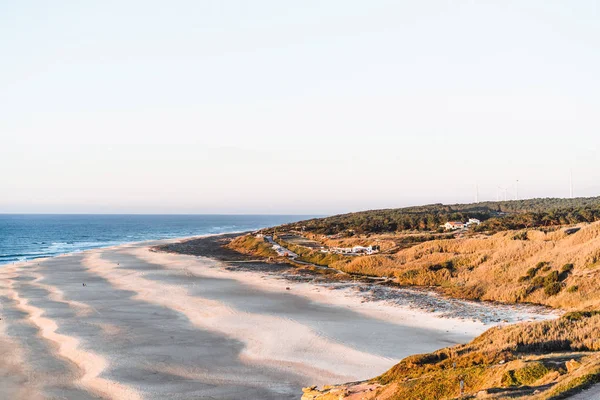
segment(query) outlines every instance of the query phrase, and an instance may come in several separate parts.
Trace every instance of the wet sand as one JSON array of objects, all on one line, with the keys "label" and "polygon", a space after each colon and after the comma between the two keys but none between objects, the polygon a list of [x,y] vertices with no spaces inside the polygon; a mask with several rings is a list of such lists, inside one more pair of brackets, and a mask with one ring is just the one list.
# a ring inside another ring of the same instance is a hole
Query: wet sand
[{"label": "wet sand", "polygon": [[303,386],[338,383],[363,379],[381,374],[404,357],[467,341],[490,326],[477,321],[449,318],[384,302],[367,302],[354,290],[336,290],[304,281],[296,282],[281,279],[275,272],[249,266],[235,270],[218,259],[150,251],[150,244],[134,244],[0,267],[0,398],[15,399],[298,399]]}]

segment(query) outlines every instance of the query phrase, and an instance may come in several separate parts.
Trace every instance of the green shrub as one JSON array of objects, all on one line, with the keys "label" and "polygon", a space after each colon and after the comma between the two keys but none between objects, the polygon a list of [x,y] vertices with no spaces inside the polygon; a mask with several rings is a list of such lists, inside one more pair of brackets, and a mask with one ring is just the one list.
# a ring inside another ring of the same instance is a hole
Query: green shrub
[{"label": "green shrub", "polygon": [[523,231],[516,234],[512,237],[512,240],[528,240],[528,238],[527,231]]},{"label": "green shrub", "polygon": [[529,268],[526,273],[527,276],[531,278],[535,277],[535,276],[537,273],[537,269],[535,268]]},{"label": "green shrub", "polygon": [[501,378],[501,384],[505,387],[514,386],[529,385],[537,381],[546,375],[550,371],[540,362],[531,362],[524,367],[519,369],[506,371]]},{"label": "green shrub", "polygon": [[545,278],[542,276],[537,276],[532,280],[532,284],[536,286],[543,286],[545,281]]},{"label": "green shrub", "polygon": [[519,386],[520,384],[516,378],[514,374],[515,370],[509,370],[504,373],[501,379],[501,385],[504,387]]},{"label": "green shrub", "polygon": [[553,283],[559,282],[559,275],[558,271],[554,271],[544,277],[544,284],[545,286],[549,285]]},{"label": "green shrub", "polygon": [[544,293],[548,296],[552,296],[557,294],[561,291],[562,287],[562,285],[558,282],[553,282],[546,284],[544,287]]},{"label": "green shrub", "polygon": [[569,263],[567,263],[561,267],[561,272],[569,272],[573,270],[574,266],[573,264]]},{"label": "green shrub", "polygon": [[562,318],[572,322],[578,321],[584,319],[590,318],[593,316],[600,314],[600,311],[576,311],[574,312],[570,312],[565,314]]},{"label": "green shrub", "polygon": [[578,285],[575,285],[568,287],[567,290],[568,293],[573,293],[577,292],[579,288]]},{"label": "green shrub", "polygon": [[442,264],[434,264],[429,266],[428,269],[429,270],[434,272],[439,271],[445,269],[449,271],[453,271],[454,269],[454,265],[453,261],[449,260]]},{"label": "green shrub", "polygon": [[545,365],[540,362],[531,362],[533,363],[528,363],[525,367],[517,370],[514,373],[515,378],[522,384],[528,385],[533,383],[545,376],[549,371]]}]

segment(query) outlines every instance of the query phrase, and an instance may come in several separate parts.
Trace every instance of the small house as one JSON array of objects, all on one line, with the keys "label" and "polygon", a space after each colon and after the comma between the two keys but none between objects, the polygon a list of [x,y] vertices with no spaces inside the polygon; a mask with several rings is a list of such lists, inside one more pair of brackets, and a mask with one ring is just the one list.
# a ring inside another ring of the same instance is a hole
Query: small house
[{"label": "small house", "polygon": [[461,229],[465,228],[465,224],[464,224],[461,222],[453,221],[451,221],[444,224],[444,228],[447,230],[454,230]]},{"label": "small house", "polygon": [[481,223],[482,222],[478,219],[473,218],[469,218],[468,223],[467,221],[466,226],[475,225],[480,225]]}]

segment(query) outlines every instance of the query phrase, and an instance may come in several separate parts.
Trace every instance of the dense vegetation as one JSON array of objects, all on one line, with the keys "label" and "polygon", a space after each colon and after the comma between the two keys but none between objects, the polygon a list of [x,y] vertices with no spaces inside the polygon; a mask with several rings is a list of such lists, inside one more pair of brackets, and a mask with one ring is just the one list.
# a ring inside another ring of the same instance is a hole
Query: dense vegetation
[{"label": "dense vegetation", "polygon": [[359,233],[378,233],[411,230],[436,230],[443,224],[449,221],[461,221],[466,222],[468,218],[476,218],[485,222],[477,228],[483,231],[491,231],[571,224],[582,222],[592,222],[600,220],[600,197],[567,199],[550,198],[509,201],[446,205],[440,204],[403,208],[366,211],[310,220],[288,225],[287,227],[302,228],[306,231],[330,235],[350,230]]}]

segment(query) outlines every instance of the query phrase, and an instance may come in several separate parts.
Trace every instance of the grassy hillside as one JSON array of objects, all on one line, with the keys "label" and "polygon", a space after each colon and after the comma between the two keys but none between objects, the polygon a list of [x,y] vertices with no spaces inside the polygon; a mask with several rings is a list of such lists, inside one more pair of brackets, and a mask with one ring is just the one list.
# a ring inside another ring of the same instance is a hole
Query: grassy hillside
[{"label": "grassy hillside", "polygon": [[322,390],[306,390],[302,400],[321,400],[345,398],[391,400],[433,400],[456,399],[460,397],[460,381],[463,380],[463,398],[524,398],[541,400],[565,398],[575,390],[600,381],[600,339],[597,333],[600,328],[600,315],[593,313],[570,313],[557,320],[533,323],[526,323],[492,328],[468,344],[445,348],[432,353],[407,357],[387,372],[371,381],[372,385],[365,390],[365,385],[351,384],[332,387]]},{"label": "grassy hillside", "polygon": [[[591,310],[600,309],[600,243],[600,222],[547,230],[541,229],[509,230],[489,235],[478,234],[455,238],[444,235],[390,235],[384,234],[358,235],[344,239],[322,239],[323,245],[344,246],[380,244],[383,252],[367,256],[347,256],[328,253],[294,244],[278,238],[279,243],[300,255],[299,260],[326,266],[349,274],[387,277],[395,284],[406,286],[434,287],[451,297],[509,303],[534,303],[567,310]],[[249,234],[234,240],[231,245],[240,251],[271,256],[272,252],[265,243]],[[308,234],[314,240],[320,239],[318,235]],[[415,238],[409,243],[404,243],[407,238]]]},{"label": "grassy hillside", "polygon": [[276,251],[272,249],[272,246],[265,242],[262,238],[258,238],[252,235],[243,235],[236,238],[227,244],[227,248],[237,251],[243,254],[253,255],[266,258],[275,257],[279,257]]},{"label": "grassy hillside", "polygon": [[479,235],[471,237],[427,241],[389,254],[347,258],[343,261],[332,263],[332,267],[349,273],[392,277],[397,284],[413,286],[437,286],[447,294],[455,297],[506,302],[529,302],[567,309],[600,309],[600,253],[600,222],[585,225],[572,234],[575,229],[564,229],[548,232],[538,230],[504,231],[491,236]]}]

